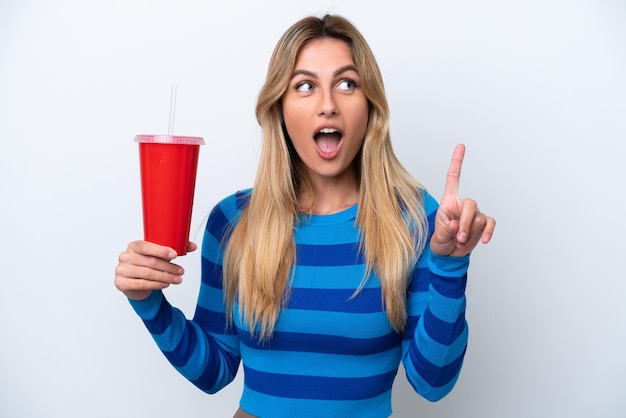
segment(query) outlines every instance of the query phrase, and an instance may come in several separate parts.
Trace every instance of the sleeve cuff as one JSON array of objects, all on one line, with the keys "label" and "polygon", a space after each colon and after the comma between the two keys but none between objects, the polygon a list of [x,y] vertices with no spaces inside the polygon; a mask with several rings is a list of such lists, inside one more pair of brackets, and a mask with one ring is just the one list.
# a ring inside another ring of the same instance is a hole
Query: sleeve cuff
[{"label": "sleeve cuff", "polygon": [[133,300],[129,298],[129,302],[134,310],[139,315],[141,319],[146,320],[150,320],[155,318],[160,308],[164,296],[161,290],[153,290],[148,297],[142,300]]},{"label": "sleeve cuff", "polygon": [[467,273],[469,266],[470,254],[461,257],[443,256],[435,254],[428,247],[426,250],[427,262],[431,271],[437,275],[444,277],[459,277]]}]

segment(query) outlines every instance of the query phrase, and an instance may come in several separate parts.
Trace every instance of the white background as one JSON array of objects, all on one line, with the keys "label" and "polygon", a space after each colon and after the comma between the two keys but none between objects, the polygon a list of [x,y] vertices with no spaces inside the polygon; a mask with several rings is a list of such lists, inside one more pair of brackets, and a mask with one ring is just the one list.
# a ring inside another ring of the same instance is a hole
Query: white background
[{"label": "white background", "polygon": [[[626,141],[626,5],[622,0],[426,1],[164,1],[133,0],[85,1],[0,0],[0,168],[1,172],[0,417],[229,417],[237,407],[241,378],[216,396],[205,395],[179,376],[166,361],[122,295],[113,286],[114,267],[127,242],[142,237],[137,145],[131,141],[139,133],[167,133],[171,84],[178,84],[175,134],[203,136],[191,238],[200,243],[205,216],[221,197],[252,185],[261,141],[253,109],[272,49],[283,30],[303,16],[331,11],[347,16],[361,29],[380,62],[391,107],[393,144],[404,165],[437,196],[441,195],[449,158],[457,141],[468,145],[460,194],[477,199],[482,210],[498,218],[497,232],[491,245],[479,247],[473,255],[468,288],[469,350],[456,390],[439,403],[430,404],[412,393],[401,370],[394,394],[394,417],[622,417],[626,415],[626,305],[624,192]],[[188,271],[184,284],[167,292],[171,301],[191,316],[199,284],[199,254],[179,259]]]}]

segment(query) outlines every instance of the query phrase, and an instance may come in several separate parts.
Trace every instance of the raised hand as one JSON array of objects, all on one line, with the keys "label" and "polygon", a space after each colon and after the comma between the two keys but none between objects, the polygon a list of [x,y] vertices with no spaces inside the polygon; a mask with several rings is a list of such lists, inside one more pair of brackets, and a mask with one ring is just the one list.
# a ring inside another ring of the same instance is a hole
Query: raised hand
[{"label": "raised hand", "polygon": [[[130,299],[139,300],[147,298],[153,290],[163,289],[173,284],[178,284],[182,282],[183,268],[171,262],[177,255],[173,249],[145,241],[134,241],[129,244],[126,250],[119,257],[119,263],[115,270],[115,286]],[[197,250],[197,245],[189,242],[187,252]]]},{"label": "raised hand", "polygon": [[443,196],[440,202],[440,206],[436,214],[435,223],[435,229],[430,244],[433,253],[444,256],[463,256],[468,254],[475,248],[479,241],[485,244],[489,242],[495,229],[495,219],[484,214],[479,210],[476,202],[471,199],[460,199],[458,195],[459,182],[462,164],[465,152],[465,147],[462,143],[455,148],[448,172]]}]

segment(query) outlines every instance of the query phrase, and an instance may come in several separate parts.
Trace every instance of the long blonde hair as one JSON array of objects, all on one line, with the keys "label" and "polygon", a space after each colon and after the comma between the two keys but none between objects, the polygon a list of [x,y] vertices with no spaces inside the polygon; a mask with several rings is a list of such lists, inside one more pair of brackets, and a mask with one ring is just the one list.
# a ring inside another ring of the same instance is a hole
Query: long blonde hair
[{"label": "long blonde hair", "polygon": [[281,105],[281,99],[289,83],[300,50],[310,39],[335,38],[344,41],[350,46],[364,93],[369,102],[369,121],[362,148],[355,161],[360,180],[358,211],[356,221],[362,236],[361,248],[366,260],[366,272],[361,287],[374,271],[380,279],[384,304],[390,323],[400,333],[404,328],[407,316],[406,307],[407,278],[424,246],[427,228],[419,184],[402,166],[392,150],[389,129],[389,111],[381,74],[373,54],[364,38],[350,22],[341,16],[327,15],[322,18],[308,17],[297,22],[283,34],[276,46],[269,63],[266,80],[260,92],[256,107],[257,120],[261,127],[263,139],[259,165],[250,201],[230,237],[224,256],[224,283],[227,311],[231,318],[235,304],[239,302],[239,312],[252,331],[258,331],[262,339],[272,335],[280,311],[289,295],[288,286],[295,258],[294,226],[300,213],[297,197],[300,190],[312,191],[311,183],[284,128]]}]

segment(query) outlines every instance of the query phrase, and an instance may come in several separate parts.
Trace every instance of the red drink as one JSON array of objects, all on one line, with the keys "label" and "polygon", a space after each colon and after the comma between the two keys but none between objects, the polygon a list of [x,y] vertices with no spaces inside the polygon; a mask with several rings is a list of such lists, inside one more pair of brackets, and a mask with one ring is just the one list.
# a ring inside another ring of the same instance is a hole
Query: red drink
[{"label": "red drink", "polygon": [[173,248],[179,256],[186,254],[189,237],[199,151],[199,146],[204,144],[204,140],[199,137],[193,137],[162,135],[137,135],[134,141],[139,143],[144,235],[145,240]]}]

